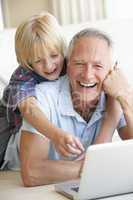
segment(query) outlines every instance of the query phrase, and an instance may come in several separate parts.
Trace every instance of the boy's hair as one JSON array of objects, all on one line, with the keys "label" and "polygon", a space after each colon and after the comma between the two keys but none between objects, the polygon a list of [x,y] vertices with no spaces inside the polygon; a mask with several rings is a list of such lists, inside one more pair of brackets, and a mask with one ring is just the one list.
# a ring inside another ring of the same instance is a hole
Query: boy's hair
[{"label": "boy's hair", "polygon": [[47,55],[49,51],[54,52],[54,49],[55,50],[64,56],[65,56],[66,46],[65,40],[59,24],[54,16],[47,12],[44,12],[37,15],[35,15],[31,17],[26,21],[21,24],[18,28],[16,32],[15,39],[15,49],[18,62],[20,65],[30,67],[30,69],[32,64],[37,58],[42,58]]},{"label": "boy's hair", "polygon": [[100,30],[92,28],[86,28],[82,30],[75,35],[70,42],[69,45],[67,53],[67,59],[69,59],[72,53],[73,47],[74,49],[75,44],[77,41],[78,40],[84,37],[94,38],[98,38],[103,40],[106,41],[106,42],[108,46],[108,47],[112,48],[113,44],[113,43],[109,36],[104,32]]}]

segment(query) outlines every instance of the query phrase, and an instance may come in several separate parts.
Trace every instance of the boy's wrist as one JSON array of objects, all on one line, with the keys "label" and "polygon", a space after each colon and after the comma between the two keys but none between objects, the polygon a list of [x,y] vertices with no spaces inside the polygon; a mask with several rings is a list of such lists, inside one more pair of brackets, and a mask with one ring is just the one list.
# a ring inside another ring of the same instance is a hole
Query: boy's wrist
[{"label": "boy's wrist", "polygon": [[59,128],[55,128],[57,129],[53,130],[52,134],[50,134],[50,139],[55,141],[59,139],[57,138],[59,138],[61,134],[61,130]]}]

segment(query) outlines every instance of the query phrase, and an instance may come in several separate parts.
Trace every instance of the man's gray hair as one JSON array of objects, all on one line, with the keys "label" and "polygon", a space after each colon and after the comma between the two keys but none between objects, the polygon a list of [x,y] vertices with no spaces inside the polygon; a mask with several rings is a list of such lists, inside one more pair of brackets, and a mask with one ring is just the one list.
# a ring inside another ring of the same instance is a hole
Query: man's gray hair
[{"label": "man's gray hair", "polygon": [[77,41],[78,40],[81,38],[85,37],[89,37],[90,39],[90,37],[97,38],[101,39],[107,42],[108,47],[112,48],[113,44],[113,43],[110,37],[104,32],[100,30],[93,28],[87,28],[85,29],[84,29],[79,32],[74,36],[70,42],[69,46],[68,47],[67,56],[68,60],[70,57],[75,44]]}]

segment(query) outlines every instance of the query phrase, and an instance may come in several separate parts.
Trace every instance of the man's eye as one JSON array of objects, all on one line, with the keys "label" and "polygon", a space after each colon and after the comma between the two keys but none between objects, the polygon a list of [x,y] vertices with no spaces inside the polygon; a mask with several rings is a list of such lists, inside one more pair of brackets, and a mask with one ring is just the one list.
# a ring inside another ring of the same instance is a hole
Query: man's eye
[{"label": "man's eye", "polygon": [[78,62],[76,63],[75,64],[75,65],[80,66],[84,65],[82,64],[84,63]]},{"label": "man's eye", "polygon": [[102,69],[104,67],[101,65],[96,65],[94,66],[98,69]]}]

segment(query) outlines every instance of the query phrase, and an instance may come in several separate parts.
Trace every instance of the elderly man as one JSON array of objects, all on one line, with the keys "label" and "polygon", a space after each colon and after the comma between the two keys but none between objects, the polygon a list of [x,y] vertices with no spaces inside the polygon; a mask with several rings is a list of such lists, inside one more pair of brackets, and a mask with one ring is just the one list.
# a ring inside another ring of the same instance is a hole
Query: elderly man
[{"label": "elderly man", "polygon": [[[122,115],[118,125],[118,131],[121,138],[126,139],[133,137],[133,120],[132,118],[133,114],[131,110],[132,97],[126,98],[125,93],[132,94],[128,89],[128,84],[118,68],[113,69],[112,54],[112,44],[109,38],[103,33],[94,29],[85,29],[75,35],[70,44],[68,52],[68,62],[67,75],[56,81],[41,84],[36,87],[37,98],[41,109],[47,116],[49,120],[59,127],[71,133],[79,138],[85,148],[94,143],[96,136],[98,135],[105,109],[106,96],[103,91],[103,89],[110,95],[119,102],[123,110],[124,115]],[[62,181],[79,178],[82,168],[83,160],[73,159],[66,160],[57,153],[52,143],[38,133],[31,125],[24,121],[22,128],[22,133],[20,143],[20,152],[22,176],[25,186],[33,186],[52,183]]]}]

